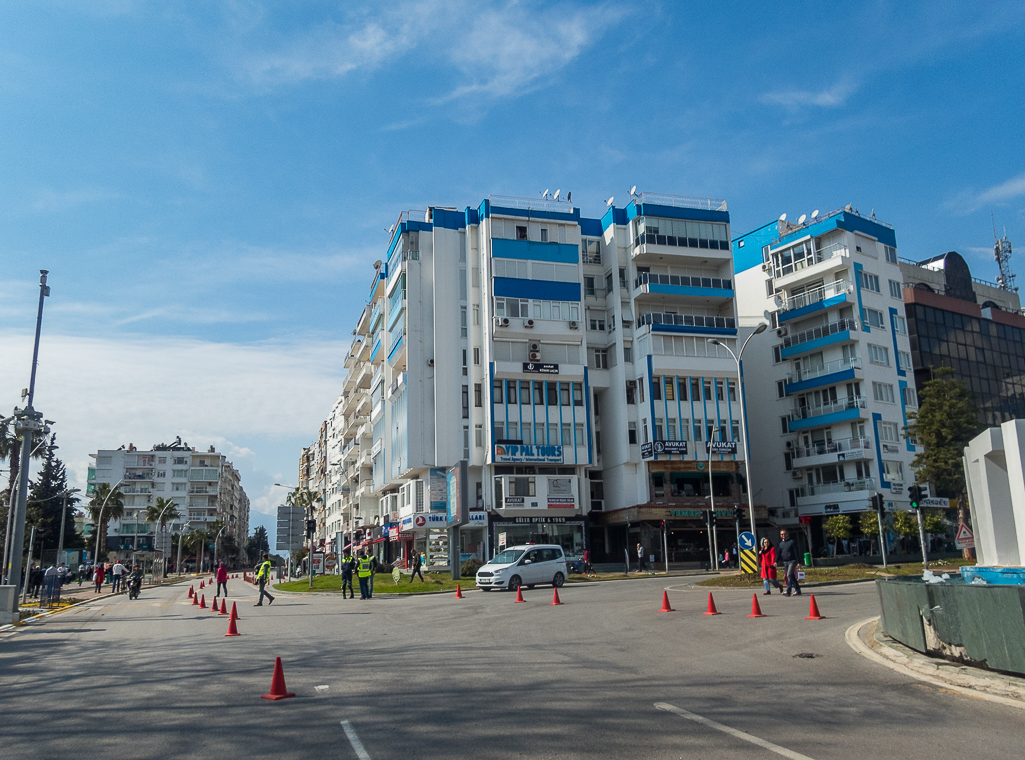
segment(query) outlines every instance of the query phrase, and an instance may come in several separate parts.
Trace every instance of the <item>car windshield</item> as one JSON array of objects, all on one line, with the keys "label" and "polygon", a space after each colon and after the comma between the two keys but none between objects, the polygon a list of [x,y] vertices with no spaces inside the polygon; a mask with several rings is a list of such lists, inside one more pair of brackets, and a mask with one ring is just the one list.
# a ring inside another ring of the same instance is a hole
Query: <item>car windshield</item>
[{"label": "car windshield", "polygon": [[516,549],[518,550],[507,550],[500,553],[491,560],[489,564],[511,564],[515,562],[523,555],[524,551]]}]

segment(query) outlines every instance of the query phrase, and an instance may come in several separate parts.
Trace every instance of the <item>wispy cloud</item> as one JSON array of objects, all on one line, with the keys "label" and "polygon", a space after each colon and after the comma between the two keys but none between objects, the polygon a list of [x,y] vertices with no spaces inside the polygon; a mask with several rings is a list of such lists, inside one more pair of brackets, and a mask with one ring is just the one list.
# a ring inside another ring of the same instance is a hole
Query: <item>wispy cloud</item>
[{"label": "wispy cloud", "polygon": [[959,193],[945,204],[949,208],[960,214],[969,214],[987,206],[1004,205],[1008,202],[1025,195],[1025,172],[1003,182],[980,191],[966,190]]},{"label": "wispy cloud", "polygon": [[30,211],[40,213],[62,212],[82,205],[94,203],[101,203],[121,197],[119,193],[100,187],[83,187],[67,190],[58,190],[51,188],[44,188],[36,190],[30,197],[28,204]]},{"label": "wispy cloud", "polygon": [[758,98],[762,104],[779,105],[791,110],[795,110],[805,107],[811,106],[823,108],[835,108],[845,105],[849,97],[857,90],[857,86],[847,81],[841,81],[825,89],[816,91],[795,89],[779,90],[763,94]]}]

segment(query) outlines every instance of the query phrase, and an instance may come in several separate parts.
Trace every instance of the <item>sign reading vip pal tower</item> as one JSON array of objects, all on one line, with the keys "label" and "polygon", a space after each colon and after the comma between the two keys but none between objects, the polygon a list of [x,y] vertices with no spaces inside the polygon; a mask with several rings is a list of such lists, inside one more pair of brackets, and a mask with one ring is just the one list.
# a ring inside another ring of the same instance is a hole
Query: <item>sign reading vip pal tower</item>
[{"label": "sign reading vip pal tower", "polygon": [[524,462],[563,463],[563,447],[558,445],[495,444],[494,462]]}]

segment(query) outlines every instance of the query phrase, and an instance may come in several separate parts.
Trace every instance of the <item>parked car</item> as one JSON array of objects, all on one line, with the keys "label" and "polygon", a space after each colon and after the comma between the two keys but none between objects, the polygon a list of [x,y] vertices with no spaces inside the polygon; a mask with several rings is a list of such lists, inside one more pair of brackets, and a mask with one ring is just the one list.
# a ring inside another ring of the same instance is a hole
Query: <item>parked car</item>
[{"label": "parked car", "polygon": [[556,587],[562,586],[567,576],[567,562],[562,547],[557,545],[531,545],[527,544],[507,548],[477,570],[476,583],[481,590],[488,591],[494,588],[506,588],[512,591],[522,585],[531,588],[539,584],[551,584]]}]

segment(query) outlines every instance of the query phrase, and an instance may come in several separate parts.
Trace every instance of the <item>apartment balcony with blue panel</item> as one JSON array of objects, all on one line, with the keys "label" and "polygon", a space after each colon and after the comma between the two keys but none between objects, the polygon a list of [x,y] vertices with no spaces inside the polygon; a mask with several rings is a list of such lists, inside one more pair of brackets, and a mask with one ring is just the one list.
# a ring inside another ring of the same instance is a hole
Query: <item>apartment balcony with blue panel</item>
[{"label": "apartment balcony with blue panel", "polygon": [[867,398],[862,396],[848,396],[830,402],[811,405],[795,406],[789,414],[789,429],[793,431],[821,427],[845,421],[861,419],[868,419],[870,415],[867,409]]},{"label": "apartment balcony with blue panel", "polygon": [[782,324],[836,307],[849,304],[853,306],[856,302],[855,288],[848,280],[840,280],[831,282],[811,290],[807,290],[792,294],[780,296],[780,307],[777,312],[777,322]]},{"label": "apartment balcony with blue panel", "polygon": [[643,272],[634,279],[634,297],[641,300],[666,302],[668,297],[691,299],[697,299],[704,303],[730,300],[734,298],[733,282],[730,278],[661,274]]},{"label": "apartment balcony with blue panel", "polygon": [[861,358],[852,359],[840,359],[826,363],[820,366],[808,368],[799,368],[797,372],[787,374],[784,389],[787,396],[800,393],[817,388],[834,385],[843,382],[863,379]]},{"label": "apartment balcony with blue panel", "polygon": [[737,333],[735,318],[731,317],[659,312],[642,312],[637,315],[636,324],[638,337],[646,332],[655,333],[669,333],[735,337]]},{"label": "apartment balcony with blue panel", "polygon": [[833,483],[809,484],[791,490],[791,495],[795,499],[800,515],[836,514],[836,513],[864,511],[875,487],[875,481],[872,477],[855,480],[841,481]]},{"label": "apartment balcony with blue panel", "polygon": [[857,320],[851,319],[841,319],[830,323],[796,333],[792,333],[786,325],[781,326],[777,333],[783,340],[781,351],[781,357],[785,359],[806,353],[820,350],[826,346],[837,345],[856,341],[859,324]]},{"label": "apartment balcony with blue panel", "polygon": [[835,439],[813,442],[808,445],[797,445],[791,449],[793,467],[798,468],[811,467],[849,461],[856,461],[872,458],[874,452],[872,439],[867,437],[853,437],[844,439]]}]

